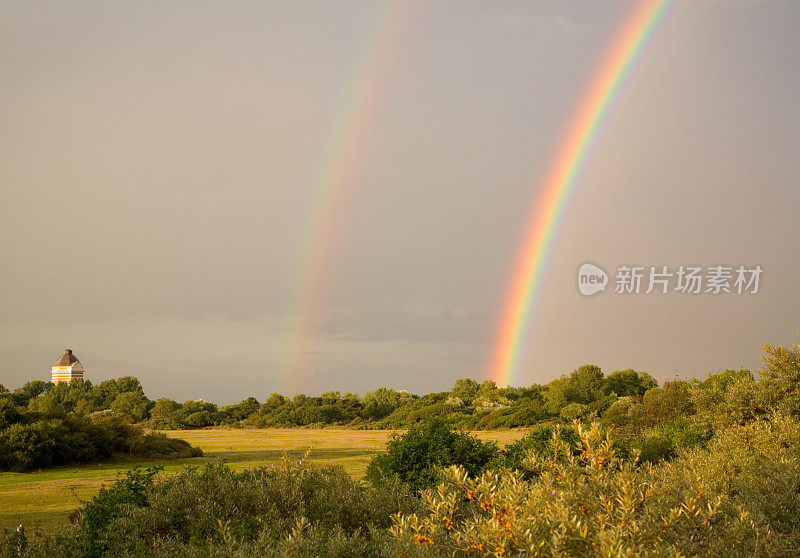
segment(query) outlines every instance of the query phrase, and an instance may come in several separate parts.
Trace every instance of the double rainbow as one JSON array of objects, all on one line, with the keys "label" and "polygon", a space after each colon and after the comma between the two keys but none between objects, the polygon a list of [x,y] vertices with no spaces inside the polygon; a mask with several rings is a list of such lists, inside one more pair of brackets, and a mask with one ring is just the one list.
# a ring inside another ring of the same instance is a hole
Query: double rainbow
[{"label": "double rainbow", "polygon": [[315,312],[318,308],[324,284],[330,277],[329,268],[334,254],[338,233],[352,188],[358,177],[369,136],[383,91],[388,83],[387,75],[394,66],[393,60],[398,56],[414,2],[399,0],[386,0],[377,5],[360,44],[338,103],[335,117],[328,135],[318,176],[314,181],[308,220],[305,226],[289,295],[284,328],[287,332],[287,339],[282,351],[281,372],[275,376],[284,383],[278,388],[285,392],[298,392],[307,384],[308,364],[303,362],[307,347],[315,332]]},{"label": "double rainbow", "polygon": [[595,139],[602,122],[626,78],[673,0],[643,0],[637,3],[612,43],[578,108],[546,177],[541,192],[536,201],[512,275],[505,302],[502,310],[488,376],[501,386],[512,384],[516,379],[521,351],[553,241],[570,194],[575,185],[577,176]]}]

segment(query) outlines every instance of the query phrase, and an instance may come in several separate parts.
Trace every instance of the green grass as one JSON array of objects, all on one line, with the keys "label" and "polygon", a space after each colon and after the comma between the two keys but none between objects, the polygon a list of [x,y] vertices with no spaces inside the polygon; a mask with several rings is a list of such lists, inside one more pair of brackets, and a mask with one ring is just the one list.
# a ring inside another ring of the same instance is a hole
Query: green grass
[{"label": "green grass", "polygon": [[[94,496],[101,488],[135,465],[165,465],[165,472],[176,472],[187,466],[193,466],[224,459],[234,470],[274,464],[287,454],[298,456],[308,454],[308,459],[316,463],[340,465],[355,478],[363,477],[368,463],[374,454],[384,449],[391,431],[352,430],[327,428],[323,429],[223,429],[167,431],[168,436],[181,438],[204,450],[204,457],[167,461],[144,461],[127,458],[114,460],[100,464],[60,467],[26,473],[0,473],[0,529],[13,529],[21,524],[29,529],[38,527],[48,531],[66,523],[70,513]],[[524,435],[525,431],[483,431],[474,433],[480,440],[496,440],[501,446],[510,443]]]}]

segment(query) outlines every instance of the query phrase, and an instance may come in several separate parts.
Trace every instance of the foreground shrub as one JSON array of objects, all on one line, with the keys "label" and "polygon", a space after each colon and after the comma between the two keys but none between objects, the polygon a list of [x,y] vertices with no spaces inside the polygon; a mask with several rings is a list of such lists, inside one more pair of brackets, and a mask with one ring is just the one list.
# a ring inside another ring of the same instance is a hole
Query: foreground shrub
[{"label": "foreground shrub", "polygon": [[393,434],[387,444],[387,451],[374,457],[368,466],[366,478],[377,485],[396,476],[414,492],[433,486],[437,483],[440,468],[458,464],[470,475],[479,475],[498,453],[497,445],[493,442],[485,443],[468,434],[455,431],[442,419],[434,419],[424,425],[413,427],[403,435]]},{"label": "foreground shrub", "polygon": [[800,418],[800,344],[796,343],[788,347],[784,347],[780,345],[762,345],[765,353],[762,357],[763,363],[759,386],[770,406],[784,413]]},{"label": "foreground shrub", "polygon": [[392,531],[406,556],[795,556],[800,550],[800,454],[797,447],[798,423],[778,418],[774,423],[760,423],[728,431],[711,445],[709,450],[697,449],[657,468],[617,457],[612,442],[595,424],[588,430],[579,428],[581,450],[576,456],[557,433],[553,439],[550,455],[543,458],[530,451],[527,467],[534,475],[527,481],[519,471],[486,472],[474,480],[460,467],[449,468],[446,481],[422,494],[426,513],[397,516]]},{"label": "foreground shrub", "polygon": [[580,437],[577,430],[570,426],[561,427],[557,428],[551,425],[541,425],[534,428],[525,436],[506,446],[493,463],[494,468],[504,468],[522,470],[524,475],[529,476],[530,472],[524,465],[530,453],[534,454],[540,457],[544,457],[552,453],[552,443],[554,434],[558,435],[561,441],[565,443],[573,453],[580,447]]},{"label": "foreground shrub", "polygon": [[737,551],[747,555],[794,556],[800,555],[800,421],[774,413],[765,419],[731,427],[722,431],[710,442],[708,451],[697,449],[689,452],[655,470],[654,482],[666,493],[683,493],[692,490],[720,496],[727,517],[744,515],[748,529],[729,533],[728,544],[737,546]]},{"label": "foreground shrub", "polygon": [[280,556],[386,556],[391,539],[388,533],[392,514],[414,512],[418,502],[404,486],[386,483],[379,488],[368,487],[354,480],[340,467],[311,468],[303,461],[286,459],[280,465],[235,472],[224,464],[210,464],[167,477],[157,476],[154,469],[132,471],[75,513],[72,528],[56,536],[20,540],[18,533],[0,537],[0,556]]},{"label": "foreground shrub", "polygon": [[82,529],[79,537],[87,554],[92,555],[98,555],[105,549],[105,545],[101,542],[103,532],[112,521],[120,517],[126,507],[143,507],[149,505],[146,493],[153,485],[153,478],[162,468],[157,466],[143,470],[136,468],[128,471],[124,477],[117,480],[111,488],[103,488],[97,496],[79,511],[75,513],[82,523]]}]

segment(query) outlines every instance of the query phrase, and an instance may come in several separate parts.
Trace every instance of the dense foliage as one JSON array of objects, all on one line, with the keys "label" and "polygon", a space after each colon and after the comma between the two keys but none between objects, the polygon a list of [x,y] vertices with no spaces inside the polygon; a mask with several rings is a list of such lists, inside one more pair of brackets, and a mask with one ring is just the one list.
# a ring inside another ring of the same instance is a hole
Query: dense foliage
[{"label": "dense foliage", "polygon": [[532,451],[524,468],[533,475],[527,478],[519,470],[488,471],[478,478],[471,478],[461,466],[448,469],[446,481],[433,490],[423,492],[424,512],[397,517],[392,530],[404,556],[659,556],[798,556],[800,546],[800,423],[780,415],[741,426],[727,427],[706,449],[693,450],[657,467],[618,457],[610,438],[596,425],[589,429],[579,428],[579,453],[555,436],[549,453],[541,458]]},{"label": "dense foliage", "polygon": [[75,512],[72,525],[53,536],[31,535],[21,530],[0,535],[0,557],[190,556],[404,557],[535,556],[547,557],[795,556],[800,552],[800,421],[780,412],[740,425],[725,426],[705,447],[685,451],[673,460],[654,465],[619,456],[609,435],[596,423],[587,429],[578,424],[566,442],[556,427],[547,449],[529,451],[521,469],[489,469],[474,477],[458,464],[444,470],[442,482],[415,499],[406,485],[398,482],[367,486],[355,481],[338,467],[310,468],[301,461],[285,460],[280,466],[233,472],[226,465],[211,464],[166,477],[154,469],[132,471]]},{"label": "dense foliage", "polygon": [[379,484],[390,478],[396,477],[415,492],[434,485],[438,479],[440,469],[447,466],[458,464],[469,474],[474,475],[481,473],[499,452],[496,443],[485,443],[468,434],[453,431],[448,424],[440,419],[434,419],[426,425],[413,427],[405,434],[393,434],[388,442],[386,451],[373,458],[367,469],[366,478],[375,484]]},{"label": "dense foliage", "polygon": [[354,480],[340,467],[309,468],[302,460],[285,459],[278,467],[246,470],[238,473],[221,464],[209,464],[199,468],[189,468],[174,476],[156,476],[157,469],[133,470],[76,512],[72,526],[54,537],[29,537],[19,531],[0,539],[0,555],[5,556],[230,556],[371,557],[388,556],[394,542],[388,531],[393,515],[417,511],[419,503],[402,484],[386,483],[377,488],[369,488]]},{"label": "dense foliage", "polygon": [[[402,395],[392,411],[388,399],[370,399],[371,419],[379,424],[405,406],[419,413],[412,422],[425,422],[393,437],[384,454],[377,455],[370,467],[370,485],[352,480],[340,467],[312,468],[299,461],[285,461],[280,467],[234,472],[223,465],[210,465],[169,476],[150,470],[134,470],[76,512],[72,525],[55,535],[33,535],[20,531],[0,535],[0,556],[325,556],[358,557],[581,556],[591,557],[722,556],[798,556],[800,547],[800,344],[791,347],[765,346],[764,365],[757,379],[747,370],[726,370],[701,381],[673,381],[658,387],[646,374],[627,371],[604,376],[596,367],[586,366],[545,386],[528,388],[525,397],[539,398],[549,422],[533,427],[527,436],[501,450],[453,429],[459,420],[450,413],[426,422],[418,418],[440,404],[422,405],[424,398]],[[477,408],[475,401],[504,390],[460,379],[443,404]],[[18,405],[18,391],[1,397],[15,404],[2,406],[3,416],[13,424],[35,410]],[[242,420],[268,415],[263,405]],[[30,402],[45,393],[30,389]],[[571,426],[557,423],[573,418]]]},{"label": "dense foliage", "polygon": [[[165,398],[150,401],[137,378],[128,376],[104,381],[94,386],[88,379],[56,384],[40,381],[32,381],[11,392],[0,386],[0,429],[15,421],[15,413],[26,411],[48,416],[62,416],[68,413],[87,415],[102,411],[109,411],[140,425],[159,430],[197,428],[216,426],[290,427],[331,425],[376,429],[398,429],[424,423],[435,417],[441,418],[456,428],[469,430],[531,426],[543,422],[570,422],[575,419],[590,420],[604,416],[615,403],[641,403],[647,392],[659,386],[648,373],[630,370],[618,371],[605,376],[597,366],[586,365],[545,385],[500,388],[489,380],[479,383],[467,378],[457,380],[452,390],[420,396],[404,391],[381,387],[362,396],[334,391],[324,393],[316,397],[298,394],[290,398],[273,392],[262,403],[255,397],[249,397],[236,404],[224,406],[201,400],[189,400],[182,403]],[[667,382],[684,391],[697,388],[697,382]],[[631,416],[619,412],[628,407],[617,405],[611,413],[620,423]],[[693,413],[692,406],[679,409],[679,413]],[[661,422],[661,417],[653,417],[656,422]]]},{"label": "dense foliage", "polygon": [[[85,463],[102,461],[117,453],[152,459],[202,456],[201,450],[191,447],[187,442],[158,433],[144,433],[140,426],[134,425],[130,413],[116,411],[119,401],[145,399],[138,381],[132,378],[121,378],[103,383],[94,388],[89,383],[78,380],[68,384],[46,384],[42,382],[31,382],[16,391],[0,393],[0,470],[19,471],[71,463]],[[94,411],[109,402],[110,409]]]},{"label": "dense foliage", "polygon": [[[438,419],[457,429],[482,429],[539,426],[597,421],[613,431],[621,451],[640,450],[643,460],[653,462],[672,457],[680,447],[703,445],[710,439],[718,419],[709,420],[708,410],[725,404],[732,420],[761,415],[776,396],[777,380],[756,382],[749,370],[730,370],[714,374],[704,381],[668,381],[661,386],[647,373],[624,369],[605,376],[598,366],[586,365],[545,385],[499,388],[492,381],[458,380],[450,391],[421,396],[382,387],[360,397],[350,393],[328,392],[316,397],[299,394],[291,398],[273,393],[262,402],[252,396],[236,404],[220,407],[204,400],[191,400],[181,403],[165,398],[149,400],[138,380],[129,376],[94,384],[83,380],[54,384],[35,380],[12,392],[0,390],[0,453],[4,447],[44,446],[30,462],[42,464],[103,459],[109,453],[108,443],[81,443],[98,430],[93,425],[97,416],[112,416],[143,427],[162,430],[211,427],[301,427],[334,425],[355,428],[409,428]],[[51,460],[47,441],[56,431],[64,432],[64,422],[76,432],[75,451],[55,451]],[[0,458],[0,467],[22,469],[35,465],[12,459],[4,464]],[[722,395],[732,388],[738,395],[736,400],[727,399]],[[780,378],[779,369],[770,373]],[[122,451],[118,445],[110,451]]]}]

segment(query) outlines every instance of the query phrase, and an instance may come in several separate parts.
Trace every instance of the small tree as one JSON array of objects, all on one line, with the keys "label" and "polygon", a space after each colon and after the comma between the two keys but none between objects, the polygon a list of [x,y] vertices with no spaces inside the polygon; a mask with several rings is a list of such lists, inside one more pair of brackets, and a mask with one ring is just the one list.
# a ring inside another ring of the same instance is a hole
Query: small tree
[{"label": "small tree", "polygon": [[478,475],[486,468],[490,461],[498,452],[497,445],[493,442],[485,443],[465,433],[454,431],[443,419],[435,418],[426,424],[412,428],[404,435],[393,434],[387,445],[387,451],[374,457],[367,468],[367,479],[377,485],[386,478],[398,477],[415,492],[434,486],[438,480],[440,468],[455,465],[461,466],[470,475]]},{"label": "small tree", "polygon": [[365,418],[376,420],[382,419],[392,413],[401,403],[403,394],[392,389],[381,387],[373,391],[366,393],[363,399]]},{"label": "small tree", "polygon": [[796,416],[800,416],[800,395],[798,391],[800,387],[800,344],[793,344],[789,347],[784,347],[780,345],[766,345],[762,346],[766,354],[762,356],[763,364],[762,370],[759,376],[761,387],[768,402],[776,408],[786,413]]},{"label": "small tree", "polygon": [[479,386],[477,382],[470,378],[457,379],[451,392],[453,396],[460,399],[466,404],[470,404],[478,392]]},{"label": "small tree", "polygon": [[616,371],[610,374],[605,381],[605,389],[607,393],[615,393],[618,397],[633,396],[641,396],[650,389],[658,386],[657,381],[646,372],[637,372],[631,369]]},{"label": "small tree", "polygon": [[570,374],[566,392],[566,397],[569,402],[575,403],[588,404],[602,398],[605,378],[599,366],[593,365],[583,365]]},{"label": "small tree", "polygon": [[175,429],[180,428],[181,424],[180,417],[181,405],[173,400],[165,398],[158,399],[150,412],[150,426],[154,428],[165,429]]},{"label": "small tree", "polygon": [[110,407],[112,411],[125,415],[135,422],[140,422],[144,420],[148,417],[148,412],[152,404],[144,395],[138,392],[133,391],[129,392],[122,392],[115,398]]}]

